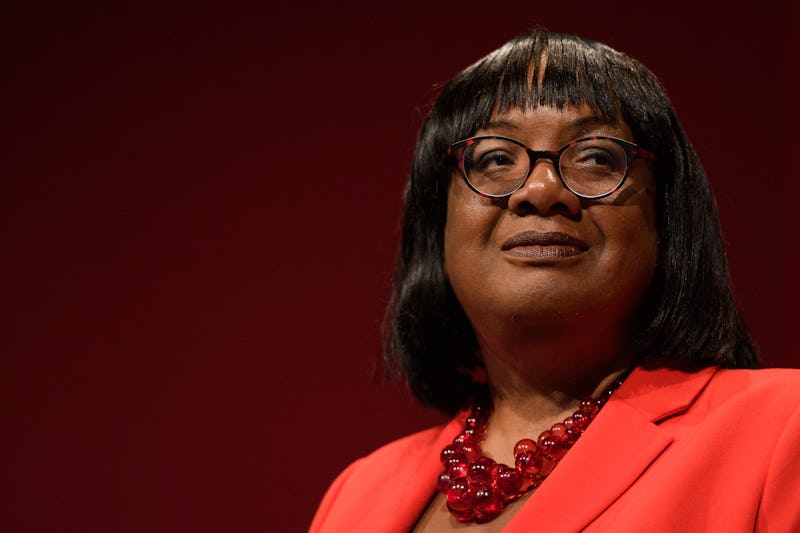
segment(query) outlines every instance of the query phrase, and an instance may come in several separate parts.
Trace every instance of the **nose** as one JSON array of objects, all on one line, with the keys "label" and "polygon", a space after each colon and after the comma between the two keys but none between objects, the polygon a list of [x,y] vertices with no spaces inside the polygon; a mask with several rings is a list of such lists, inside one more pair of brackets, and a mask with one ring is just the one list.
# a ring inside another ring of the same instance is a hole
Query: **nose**
[{"label": "nose", "polygon": [[518,214],[525,214],[533,211],[541,215],[551,215],[555,214],[576,215],[581,211],[581,199],[565,186],[558,175],[552,161],[545,159],[536,160],[523,186],[508,197],[508,209]]}]

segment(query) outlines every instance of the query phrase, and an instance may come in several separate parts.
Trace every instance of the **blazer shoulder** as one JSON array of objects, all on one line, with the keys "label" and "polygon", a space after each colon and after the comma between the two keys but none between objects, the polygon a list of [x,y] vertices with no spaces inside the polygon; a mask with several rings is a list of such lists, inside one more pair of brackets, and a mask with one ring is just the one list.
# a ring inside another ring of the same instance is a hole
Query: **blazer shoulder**
[{"label": "blazer shoulder", "polygon": [[460,414],[448,422],[416,432],[383,445],[367,455],[362,457],[353,463],[350,468],[353,479],[357,479],[361,481],[375,477],[381,480],[393,475],[402,476],[410,469],[429,462],[434,459],[438,469],[440,449],[460,431],[465,414]]},{"label": "blazer shoulder", "polygon": [[419,431],[392,441],[376,449],[361,459],[362,462],[369,462],[375,460],[382,462],[397,457],[404,457],[412,450],[419,450],[428,449],[441,439],[442,434],[447,431],[449,427],[453,425],[453,421],[442,424]]},{"label": "blazer shoulder", "polygon": [[[376,531],[387,530],[386,521],[401,520],[416,516],[416,506],[423,506],[434,489],[433,481],[440,467],[439,454],[443,442],[451,440],[461,427],[460,418],[457,417],[448,423],[420,431],[393,441],[356,460],[341,473],[328,489],[314,516],[310,532],[345,531]],[[363,506],[366,501],[372,502],[371,506]]]},{"label": "blazer shoulder", "polygon": [[709,385],[712,387],[728,389],[731,394],[780,397],[783,401],[796,404],[800,402],[800,369],[788,368],[764,368],[762,369],[719,369],[715,374]]},{"label": "blazer shoulder", "polygon": [[756,423],[760,431],[777,435],[800,407],[800,369],[770,368],[768,369],[719,369],[692,405],[688,411],[705,417],[710,421],[726,418],[737,423],[741,430],[749,423]]}]

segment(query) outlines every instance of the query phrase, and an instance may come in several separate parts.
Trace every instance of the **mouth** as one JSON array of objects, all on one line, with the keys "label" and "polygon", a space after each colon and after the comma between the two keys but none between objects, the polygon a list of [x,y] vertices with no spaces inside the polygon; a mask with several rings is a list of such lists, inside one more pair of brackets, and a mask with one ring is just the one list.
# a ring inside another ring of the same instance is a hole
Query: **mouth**
[{"label": "mouth", "polygon": [[503,243],[501,249],[513,255],[529,259],[549,261],[574,257],[587,251],[589,247],[584,241],[570,235],[559,232],[542,232],[526,231],[512,236]]}]

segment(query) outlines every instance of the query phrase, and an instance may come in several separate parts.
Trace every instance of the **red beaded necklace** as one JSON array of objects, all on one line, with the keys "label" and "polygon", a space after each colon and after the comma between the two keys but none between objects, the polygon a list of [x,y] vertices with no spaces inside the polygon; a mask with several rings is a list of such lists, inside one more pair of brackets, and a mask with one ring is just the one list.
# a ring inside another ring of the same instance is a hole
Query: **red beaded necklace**
[{"label": "red beaded necklace", "polygon": [[488,416],[487,401],[475,403],[466,419],[464,429],[452,442],[443,449],[440,456],[444,469],[437,479],[437,489],[446,496],[447,508],[459,521],[485,523],[497,517],[508,503],[515,501],[525,493],[540,485],[586,429],[610,396],[622,383],[624,376],[617,380],[596,399],[584,399],[575,413],[540,434],[536,442],[531,439],[523,439],[517,442],[514,448],[515,467],[499,464],[481,453],[480,445],[485,433]]}]

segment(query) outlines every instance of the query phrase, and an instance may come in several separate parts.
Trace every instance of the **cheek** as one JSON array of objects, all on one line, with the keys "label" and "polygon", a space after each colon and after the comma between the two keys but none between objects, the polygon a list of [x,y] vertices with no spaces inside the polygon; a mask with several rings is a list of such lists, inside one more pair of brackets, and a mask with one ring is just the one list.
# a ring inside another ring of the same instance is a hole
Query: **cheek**
[{"label": "cheek", "polygon": [[654,268],[658,256],[659,238],[655,220],[655,212],[652,188],[647,187],[644,191],[641,203],[636,206],[634,233],[640,243],[640,252],[644,260]]},{"label": "cheek", "polygon": [[497,209],[491,205],[491,202],[468,189],[461,180],[452,180],[448,196],[447,216],[444,234],[444,252],[443,263],[445,275],[449,278],[454,274],[470,267],[476,267],[480,262],[480,252],[490,240],[497,216]]},{"label": "cheek", "polygon": [[[607,213],[598,226],[604,237],[607,248],[604,262],[607,278],[616,280],[615,286],[628,284],[631,292],[640,292],[648,287],[654,273],[658,254],[658,237],[651,201],[631,205],[618,207]],[[625,290],[625,287],[618,287],[618,290]]]}]

